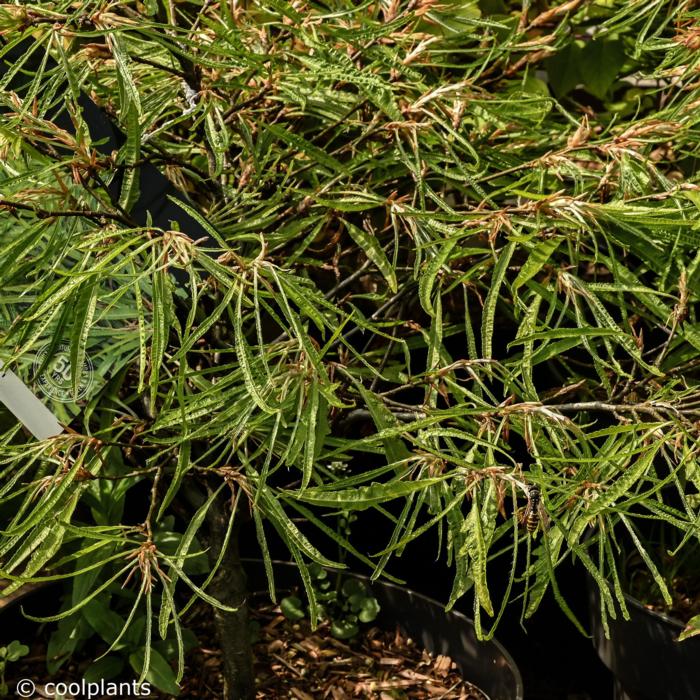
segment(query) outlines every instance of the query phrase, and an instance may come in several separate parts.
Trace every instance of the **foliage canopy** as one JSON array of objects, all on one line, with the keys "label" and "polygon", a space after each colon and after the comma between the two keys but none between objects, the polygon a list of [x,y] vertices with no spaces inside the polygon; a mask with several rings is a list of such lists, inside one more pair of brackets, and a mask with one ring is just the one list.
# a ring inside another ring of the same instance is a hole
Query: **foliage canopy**
[{"label": "foliage canopy", "polygon": [[[450,606],[470,592],[479,633],[490,636],[509,601],[520,599],[525,618],[533,614],[549,586],[567,611],[555,582],[558,564],[573,555],[600,585],[608,615],[625,608],[615,562],[617,532],[646,552],[637,534],[639,518],[661,519],[698,538],[698,486],[700,223],[697,179],[700,30],[692,2],[618,0],[545,2],[395,0],[380,2],[71,2],[0,4],[0,30],[5,54],[30,36],[33,44],[0,80],[1,300],[6,323],[0,357],[29,382],[38,379],[31,363],[38,349],[69,343],[74,391],[87,356],[98,380],[79,404],[53,405],[75,432],[33,443],[8,416],[0,441],[0,575],[16,582],[65,577],[73,580],[72,602],[57,617],[89,616],[89,603],[130,575],[137,582],[134,609],[146,614],[141,665],[148,668],[153,640],[179,630],[181,588],[219,606],[188,567],[200,555],[197,533],[214,498],[223,492],[247,505],[265,558],[271,531],[283,540],[308,583],[308,564],[338,565],[319,544],[331,539],[380,577],[410,542],[434,527],[455,574]],[[187,209],[209,233],[216,254],[173,222],[169,231],[133,219],[143,163],[157,164],[190,200]],[[328,516],[350,510],[377,512],[391,522],[389,541],[373,552],[359,552]],[[90,95],[119,125],[126,137],[117,152],[101,154],[78,107],[81,94]],[[518,524],[531,485],[539,486],[550,527],[532,539]],[[489,567],[499,556],[512,560],[510,580],[494,589]],[[180,507],[192,489],[205,495],[183,526]],[[55,126],[58,110],[71,114],[73,132]],[[583,537],[593,525],[606,537]]]}]

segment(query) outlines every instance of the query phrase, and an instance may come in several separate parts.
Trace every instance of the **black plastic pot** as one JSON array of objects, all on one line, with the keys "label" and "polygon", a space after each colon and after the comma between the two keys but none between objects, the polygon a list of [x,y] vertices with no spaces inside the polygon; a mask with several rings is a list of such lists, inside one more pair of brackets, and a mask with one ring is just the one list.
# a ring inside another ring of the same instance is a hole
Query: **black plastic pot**
[{"label": "black plastic pot", "polygon": [[[443,604],[407,589],[388,583],[378,582],[370,583],[366,576],[344,572],[343,576],[360,579],[370,586],[381,607],[377,624],[387,629],[394,629],[397,625],[420,646],[434,653],[447,655],[455,662],[464,678],[478,686],[492,700],[523,700],[524,696],[522,679],[519,670],[510,655],[497,641],[481,642],[477,640],[472,620],[457,611],[445,612]],[[15,597],[5,606],[1,606],[0,644],[10,642],[27,622],[21,615],[19,601],[25,598],[32,600],[31,612],[37,614],[51,614],[61,585],[53,584],[29,589],[23,594]],[[279,594],[302,585],[296,565],[289,562],[274,562],[275,584]],[[252,596],[269,599],[263,561],[245,559],[244,563],[250,590],[258,591]],[[47,606],[40,605],[42,595],[50,599]],[[53,590],[57,595],[48,594]]]},{"label": "black plastic pot", "polygon": [[[343,576],[359,579],[370,585],[381,607],[381,612],[376,624],[388,629],[399,628],[424,648],[433,653],[447,655],[455,662],[464,678],[478,686],[492,700],[524,700],[523,684],[519,671],[510,655],[497,641],[481,642],[477,640],[473,622],[463,614],[454,611],[446,612],[443,604],[417,593],[393,584],[381,582],[370,582],[366,576],[344,572]],[[275,562],[275,583],[278,590],[290,589],[301,584],[297,566],[288,562]],[[249,578],[249,589],[266,588],[264,568],[259,560],[245,560],[244,565]]]},{"label": "black plastic pot", "polygon": [[675,641],[683,628],[682,622],[665,615],[649,610],[633,597],[625,595],[630,617],[629,621],[609,619],[610,639],[606,639],[600,616],[600,592],[595,582],[589,578],[588,584],[593,642],[600,658],[616,677],[616,700],[700,700],[700,639],[693,638],[680,642]]}]

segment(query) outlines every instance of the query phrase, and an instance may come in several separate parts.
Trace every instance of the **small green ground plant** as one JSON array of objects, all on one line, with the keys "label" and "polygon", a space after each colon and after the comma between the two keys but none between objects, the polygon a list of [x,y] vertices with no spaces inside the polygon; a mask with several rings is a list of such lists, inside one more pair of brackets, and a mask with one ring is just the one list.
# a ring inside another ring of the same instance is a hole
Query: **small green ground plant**
[{"label": "small green ground plant", "polygon": [[[312,565],[309,572],[311,576],[315,596],[318,603],[318,611],[319,619],[327,621],[330,626],[330,632],[335,638],[345,640],[357,637],[362,627],[376,620],[381,608],[377,599],[372,594],[370,587],[364,581],[353,578],[344,578],[341,573],[332,577],[327,570],[317,565]],[[295,622],[309,617],[309,609],[298,595],[288,595],[279,602],[281,611],[289,621]]]},{"label": "small green ground plant", "polygon": [[[44,398],[71,430],[46,441],[31,440],[8,413],[0,437],[0,575],[15,589],[31,581],[67,581],[65,604],[51,619],[67,626],[87,625],[114,650],[128,637],[129,658],[143,679],[164,668],[158,643],[174,639],[173,684],[184,674],[183,614],[197,599],[211,606],[225,660],[226,698],[254,698],[244,574],[237,554],[240,532],[254,533],[276,595],[267,539],[278,537],[298,564],[314,622],[319,612],[309,566],[342,567],[322,552],[338,546],[375,578],[390,575],[392,560],[430,529],[439,533],[439,550],[455,574],[449,606],[469,595],[478,633],[490,638],[503,614],[533,615],[548,589],[578,626],[556,582],[560,563],[573,557],[601,588],[604,615],[626,615],[616,556],[620,537],[636,547],[664,597],[669,595],[636,527],[640,518],[664,520],[689,540],[698,538],[700,189],[697,185],[700,40],[699,12],[691,2],[449,0],[180,2],[178,1],[0,3],[2,55],[29,41],[0,79],[0,303],[6,320],[0,358],[39,393],[47,362],[65,345],[72,402]],[[133,216],[145,163],[159,167],[190,201],[181,205],[208,233],[216,255],[174,220],[168,228],[139,223]],[[339,510],[388,522],[388,542],[363,552],[328,523]],[[125,138],[117,150],[103,154],[82,113],[87,94],[120,126]],[[524,529],[519,518],[537,486],[548,527]],[[89,358],[95,376],[84,397],[82,374]],[[504,558],[509,575],[495,582],[491,571]],[[69,114],[73,129],[57,126],[57,113]],[[176,533],[172,549],[159,539],[164,531]],[[205,555],[207,571],[189,569]]]},{"label": "small green ground plant", "polygon": [[17,640],[14,640],[6,646],[0,647],[0,697],[5,697],[9,695],[9,690],[5,678],[8,666],[18,661],[29,653],[29,647],[21,643]]}]

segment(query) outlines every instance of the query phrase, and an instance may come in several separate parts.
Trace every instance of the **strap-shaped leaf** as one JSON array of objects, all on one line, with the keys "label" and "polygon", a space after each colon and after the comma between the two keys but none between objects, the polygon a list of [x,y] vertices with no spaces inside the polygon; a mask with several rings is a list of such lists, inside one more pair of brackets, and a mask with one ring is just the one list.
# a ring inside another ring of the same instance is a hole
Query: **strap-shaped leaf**
[{"label": "strap-shaped leaf", "polygon": [[553,238],[538,242],[532,250],[526,262],[521,268],[512,285],[513,290],[516,291],[524,284],[536,275],[549,260],[561,243],[561,238]]},{"label": "strap-shaped leaf", "polygon": [[350,489],[334,491],[316,489],[312,487],[299,494],[298,498],[304,502],[319,506],[358,510],[363,509],[405,496],[416,491],[422,491],[441,482],[444,477],[440,478],[435,477],[413,481],[398,481],[385,484],[375,483],[369,486],[362,486],[356,489]]},{"label": "strap-shaped leaf", "polygon": [[482,337],[482,357],[489,360],[492,356],[493,338],[496,308],[499,300],[501,287],[505,278],[510,260],[515,250],[516,246],[515,242],[510,241],[500,253],[494,268],[491,280],[488,294],[484,303],[481,331]]},{"label": "strap-shaped leaf", "polygon": [[377,267],[384,277],[391,291],[396,293],[398,289],[396,274],[376,236],[367,232],[348,221],[344,221],[346,227],[348,232],[357,245],[364,251],[367,256]]},{"label": "strap-shaped leaf", "polygon": [[243,312],[244,283],[240,283],[237,288],[238,293],[234,321],[235,344],[238,358],[246,386],[257,406],[266,413],[275,413],[276,409],[268,400],[265,395],[265,387],[260,386],[259,379],[254,372],[255,362],[244,334],[242,322]]}]

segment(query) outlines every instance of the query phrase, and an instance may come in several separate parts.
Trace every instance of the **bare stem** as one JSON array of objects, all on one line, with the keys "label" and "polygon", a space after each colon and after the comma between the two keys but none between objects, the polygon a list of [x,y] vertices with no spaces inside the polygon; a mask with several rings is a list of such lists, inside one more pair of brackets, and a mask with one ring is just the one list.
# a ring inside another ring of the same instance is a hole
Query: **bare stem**
[{"label": "bare stem", "polygon": [[17,210],[30,211],[40,218],[61,218],[81,217],[91,219],[99,222],[103,220],[113,220],[129,226],[131,222],[125,219],[124,215],[106,212],[99,212],[87,210],[59,210],[53,211],[20,202],[4,199],[0,199],[0,208],[11,210]]},{"label": "bare stem", "polygon": [[[213,607],[214,619],[222,651],[224,682],[224,700],[255,700],[255,682],[247,597],[247,579],[240,560],[238,539],[239,529],[238,514],[231,514],[230,501],[221,496],[216,498],[207,512],[209,556],[210,565],[214,566],[221,556],[219,568],[210,585],[209,593],[225,606],[236,609],[234,613]],[[230,538],[226,543],[226,534],[231,516],[236,517]]]}]

